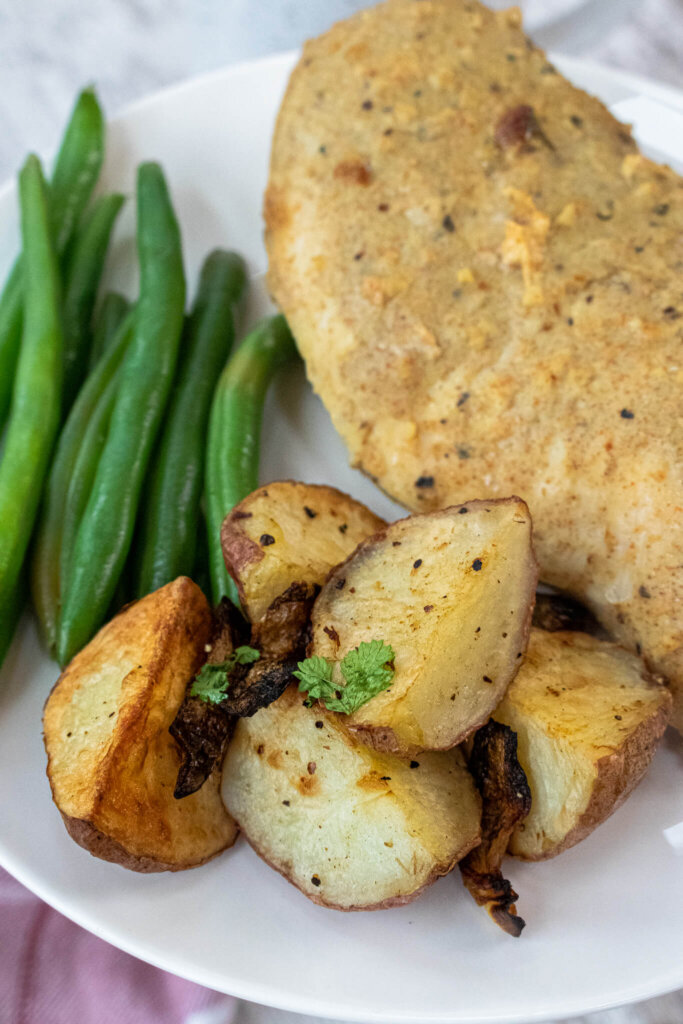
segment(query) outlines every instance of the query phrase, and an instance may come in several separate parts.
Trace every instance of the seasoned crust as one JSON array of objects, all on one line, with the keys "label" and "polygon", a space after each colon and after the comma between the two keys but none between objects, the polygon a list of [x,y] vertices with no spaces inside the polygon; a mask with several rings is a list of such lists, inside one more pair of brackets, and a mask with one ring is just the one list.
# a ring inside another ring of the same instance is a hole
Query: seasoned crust
[{"label": "seasoned crust", "polygon": [[[397,501],[412,509],[443,507],[469,493],[523,493],[533,513],[543,580],[582,599],[621,644],[644,655],[653,671],[670,677],[676,706],[672,722],[683,730],[683,545],[680,382],[659,367],[678,365],[680,242],[683,226],[680,176],[640,155],[628,127],[619,123],[602,103],[567,82],[523,33],[518,11],[495,13],[473,0],[393,0],[361,12],[308,43],[291,77],[274,133],[265,210],[270,290],[292,327],[310,378],[349,449],[351,460]],[[339,170],[354,163],[369,170],[364,184]],[[434,479],[431,488],[415,486],[423,474]]]}]

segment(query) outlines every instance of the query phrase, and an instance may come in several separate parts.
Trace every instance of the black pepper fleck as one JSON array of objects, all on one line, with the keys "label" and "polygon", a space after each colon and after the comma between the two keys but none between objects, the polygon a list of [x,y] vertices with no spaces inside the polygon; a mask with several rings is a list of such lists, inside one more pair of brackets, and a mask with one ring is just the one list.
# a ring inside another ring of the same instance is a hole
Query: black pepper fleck
[{"label": "black pepper fleck", "polygon": [[304,506],[304,510],[306,514],[310,519],[314,519],[317,515],[318,513],[307,506]]},{"label": "black pepper fleck", "polygon": [[415,482],[415,488],[432,488],[435,482],[433,476],[426,476],[420,476]]},{"label": "black pepper fleck", "polygon": [[572,124],[576,127],[581,128],[583,125],[583,119],[577,115],[571,115],[570,120]]},{"label": "black pepper fleck", "polygon": [[322,729],[323,727],[323,722],[320,720],[319,720],[315,722],[315,727],[319,729]]},{"label": "black pepper fleck", "polygon": [[467,514],[468,510],[467,508],[463,506],[459,510],[459,514]]},{"label": "black pepper fleck", "polygon": [[452,233],[455,231],[455,226],[451,216],[448,214],[444,216],[442,222],[442,226],[447,232]]},{"label": "black pepper fleck", "polygon": [[341,578],[339,579],[338,579],[335,585],[336,589],[343,589],[346,581],[345,578]]},{"label": "black pepper fleck", "polygon": [[377,209],[381,212],[387,212],[389,209],[389,204],[384,202],[379,204],[378,203]]},{"label": "black pepper fleck", "polygon": [[275,538],[269,534],[265,533],[261,535],[259,542],[262,547],[271,545],[275,543]]},{"label": "black pepper fleck", "polygon": [[647,588],[643,585],[641,585],[638,592],[641,597],[645,599],[651,598],[651,594]]},{"label": "black pepper fleck", "polygon": [[348,524],[344,523],[345,524],[341,524],[338,528],[340,533],[345,534],[348,528]]},{"label": "black pepper fleck", "polygon": [[412,769],[415,769],[419,767],[419,762],[415,760],[411,760],[409,767]]},{"label": "black pepper fleck", "polygon": [[483,564],[481,560],[479,559],[475,559],[472,564],[473,571],[477,571],[477,572],[481,570]]},{"label": "black pepper fleck", "polygon": [[422,565],[422,559],[418,557],[413,564],[413,568],[417,569],[418,568]]},{"label": "black pepper fleck", "polygon": [[573,326],[574,324],[574,319],[570,317],[570,318],[567,319],[567,323],[569,326]]},{"label": "black pepper fleck", "polygon": [[353,257],[355,261],[358,261],[362,259],[364,255],[364,251],[359,251]]},{"label": "black pepper fleck", "polygon": [[658,205],[653,208],[654,213],[659,216],[665,216],[669,211],[669,204],[664,203]]},{"label": "black pepper fleck", "polygon": [[629,420],[634,418],[634,413],[630,410],[626,408],[622,408],[620,412],[621,418],[625,419],[629,419]]},{"label": "black pepper fleck", "polygon": [[284,806],[290,807],[290,801],[288,800],[283,800],[282,802]]},{"label": "black pepper fleck", "polygon": [[381,776],[381,781],[391,781],[391,777],[387,776],[383,776],[382,778]]},{"label": "black pepper fleck", "polygon": [[461,393],[456,403],[458,408],[462,408],[468,400],[470,396],[470,393],[466,391]]},{"label": "black pepper fleck", "polygon": [[369,100],[365,100],[362,104],[362,109],[367,110],[369,110],[373,108],[373,101],[368,99]]},{"label": "black pepper fleck", "polygon": [[311,876],[311,883],[316,887],[320,886],[321,882],[320,878],[316,875]]},{"label": "black pepper fleck", "polygon": [[622,716],[617,714],[614,715],[615,720],[620,721],[622,720]]},{"label": "black pepper fleck", "polygon": [[492,681],[492,679],[486,675],[482,675],[484,676],[482,677],[484,682],[491,683]]}]

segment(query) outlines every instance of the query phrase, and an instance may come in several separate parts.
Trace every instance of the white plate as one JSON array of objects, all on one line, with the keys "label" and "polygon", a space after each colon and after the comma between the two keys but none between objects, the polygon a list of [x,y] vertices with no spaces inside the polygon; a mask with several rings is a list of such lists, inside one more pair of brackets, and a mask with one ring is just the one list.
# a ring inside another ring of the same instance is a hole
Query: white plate
[{"label": "white plate", "polygon": [[[404,1022],[528,1022],[567,1016],[659,994],[683,985],[683,868],[661,831],[683,819],[682,750],[670,739],[658,753],[650,773],[628,803],[584,843],[554,861],[538,865],[508,864],[528,928],[517,942],[497,930],[464,892],[457,872],[435,884],[415,905],[378,913],[345,915],[312,905],[242,844],[210,864],[187,873],[141,876],[93,859],[71,842],[50,799],[40,729],[41,708],[57,673],[37,643],[33,626],[27,621],[5,663],[0,688],[0,860],[10,872],[54,907],[103,938],[145,960],[210,987],[291,1010],[361,1020]],[[260,210],[273,120],[293,57],[283,56],[224,71],[165,92],[133,108],[112,123],[105,185],[133,191],[134,167],[141,159],[158,158],[165,165],[181,219],[188,267],[193,280],[201,257],[214,245],[232,245],[246,254],[255,273],[264,270]],[[306,386],[301,372],[291,372],[279,384],[268,405],[264,435],[263,480],[289,476],[339,485],[387,516],[395,508],[368,481],[347,467],[345,453],[322,407]],[[563,72],[612,103],[641,93],[680,107],[680,99],[661,88],[573,61],[558,60]],[[108,272],[109,282],[131,290],[132,211],[126,211]],[[13,185],[0,194],[0,258],[7,265],[17,243]],[[683,137],[671,138],[671,157],[683,158]]]}]

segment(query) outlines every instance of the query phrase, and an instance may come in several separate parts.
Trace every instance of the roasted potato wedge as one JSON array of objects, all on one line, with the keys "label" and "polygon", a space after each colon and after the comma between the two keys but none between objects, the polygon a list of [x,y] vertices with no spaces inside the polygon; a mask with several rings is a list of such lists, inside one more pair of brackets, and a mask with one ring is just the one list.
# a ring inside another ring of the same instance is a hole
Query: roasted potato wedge
[{"label": "roasted potato wedge", "polygon": [[188,578],[182,577],[123,610],[68,664],[51,693],[44,710],[44,740],[48,758],[47,772],[54,800],[73,839],[94,855],[138,871],[180,870],[202,864],[233,843],[238,830],[221,802],[219,773],[215,773],[198,792],[179,802],[172,796],[182,755],[168,730],[185,695],[186,686],[205,658],[205,646],[211,634],[212,613],[201,590]]},{"label": "roasted potato wedge", "polygon": [[237,585],[243,609],[253,624],[264,615],[271,603],[294,582],[322,584],[331,568],[345,559],[362,540],[384,527],[385,523],[362,504],[332,487],[279,480],[255,491],[235,507],[224,520],[221,533],[223,552],[227,568]]},{"label": "roasted potato wedge", "polygon": [[485,722],[502,697],[521,662],[529,631],[537,577],[536,564],[531,545],[531,521],[527,505],[519,498],[477,501],[425,515],[416,515],[393,524],[361,544],[347,560],[333,570],[313,606],[311,654],[337,660],[361,643],[381,638],[395,651],[395,674],[390,688],[379,694],[345,720],[348,728],[374,748],[407,756],[426,749],[441,750],[454,747]]},{"label": "roasted potato wedge", "polygon": [[480,799],[459,751],[426,755],[411,763],[370,749],[349,734],[338,718],[304,706],[302,696],[293,685],[273,704],[238,722],[225,758],[222,787],[223,800],[257,853],[316,903],[342,910],[380,909],[409,902],[439,876],[446,873],[479,842]]},{"label": "roasted potato wedge", "polygon": [[525,860],[540,860],[553,857],[584,839],[622,803],[644,775],[667,724],[672,703],[669,691],[647,675],[640,659],[616,645],[581,633],[545,631],[533,628],[524,662],[493,717],[517,733],[519,761],[528,779],[532,797],[530,813],[512,834],[508,851]]}]

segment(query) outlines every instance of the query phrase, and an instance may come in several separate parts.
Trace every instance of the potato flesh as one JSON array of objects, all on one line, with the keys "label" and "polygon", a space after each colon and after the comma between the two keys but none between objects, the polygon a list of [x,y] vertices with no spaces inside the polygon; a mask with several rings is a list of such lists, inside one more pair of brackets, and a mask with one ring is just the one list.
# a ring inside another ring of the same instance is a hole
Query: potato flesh
[{"label": "potato flesh", "polygon": [[303,698],[293,686],[276,702],[249,719],[240,719],[224,762],[222,793],[225,804],[259,854],[313,900],[340,909],[368,909],[408,900],[436,877],[447,872],[479,839],[480,802],[459,751],[424,756],[417,767],[390,755],[380,755],[351,738],[334,717],[303,706]]},{"label": "potato flesh", "polygon": [[[48,772],[54,799],[73,836],[99,832],[98,844],[86,848],[139,869],[183,868],[201,863],[235,841],[236,828],[221,804],[218,779],[214,775],[199,792],[180,802],[172,797],[181,755],[167,729],[182,701],[188,681],[203,662],[211,627],[211,611],[198,586],[182,577],[132,605],[110,621],[66,668],[47,702],[44,714],[44,736],[48,759]],[[105,854],[104,837],[117,847],[115,856]]]},{"label": "potato flesh", "polygon": [[[518,733],[518,758],[526,773],[532,793],[531,813],[511,837],[510,852],[525,859],[541,859],[552,856],[583,838],[617,807],[642,777],[666,724],[672,699],[666,689],[644,677],[641,660],[617,646],[580,633],[549,633],[533,628],[525,661],[493,717]],[[629,743],[633,753],[620,764],[618,759]]]},{"label": "potato flesh", "polygon": [[260,619],[271,603],[295,581],[322,585],[331,567],[344,560],[360,542],[383,527],[385,522],[360,503],[331,487],[280,480],[252,493],[231,512],[223,524],[222,541],[227,568],[238,584],[243,605],[252,623]]},{"label": "potato flesh", "polygon": [[311,653],[336,660],[361,643],[382,638],[395,652],[395,673],[391,688],[373,699],[348,718],[349,727],[360,731],[368,742],[407,756],[422,749],[449,749],[483,723],[497,704],[519,664],[525,647],[537,572],[531,546],[531,524],[527,506],[518,499],[467,504],[428,515],[412,517],[393,524],[378,538],[369,541],[333,572],[314,605]]}]

